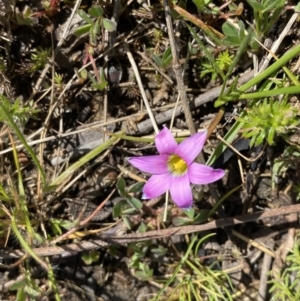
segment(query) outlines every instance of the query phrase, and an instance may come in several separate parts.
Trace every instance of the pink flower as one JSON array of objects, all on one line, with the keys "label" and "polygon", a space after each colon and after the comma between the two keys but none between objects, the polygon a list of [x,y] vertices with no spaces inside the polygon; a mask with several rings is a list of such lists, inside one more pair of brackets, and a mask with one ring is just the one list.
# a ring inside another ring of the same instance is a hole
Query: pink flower
[{"label": "pink flower", "polygon": [[190,183],[197,184],[206,184],[214,182],[223,177],[225,173],[223,169],[214,169],[208,166],[193,162],[202,149],[207,137],[206,131],[195,134],[183,141],[178,145],[168,128],[164,127],[162,131],[155,136],[155,142],[159,155],[128,158],[129,162],[135,167],[144,172],[153,174],[143,188],[143,199],[151,199],[157,197],[170,190],[171,197],[178,207],[183,208],[191,208],[193,199]]}]

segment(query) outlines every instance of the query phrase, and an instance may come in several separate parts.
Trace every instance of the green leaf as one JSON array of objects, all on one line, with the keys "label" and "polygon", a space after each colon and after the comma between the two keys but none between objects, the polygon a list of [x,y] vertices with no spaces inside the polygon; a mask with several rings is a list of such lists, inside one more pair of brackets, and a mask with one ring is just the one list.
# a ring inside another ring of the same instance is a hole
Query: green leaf
[{"label": "green leaf", "polygon": [[209,215],[209,211],[204,209],[200,211],[200,213],[196,215],[193,221],[196,225],[197,224],[203,223],[207,221]]},{"label": "green leaf", "polygon": [[145,233],[147,230],[147,226],[142,222],[138,228],[137,232],[140,233]]},{"label": "green leaf", "polygon": [[240,20],[238,24],[239,25],[238,32],[238,36],[241,41],[244,39],[245,35],[245,30],[244,25]]},{"label": "green leaf", "polygon": [[99,251],[95,250],[91,250],[90,253],[91,259],[92,257],[93,262],[97,262],[99,260],[100,256],[100,255]]},{"label": "green leaf", "polygon": [[261,12],[264,10],[264,6],[260,3],[255,0],[247,0],[247,1],[251,7],[252,7],[254,11]]},{"label": "green leaf", "polygon": [[151,277],[152,279],[153,274],[153,270],[148,267],[148,265],[140,262],[139,264],[139,268],[140,270],[135,272],[135,276],[143,280],[145,280],[145,281],[150,279]]},{"label": "green leaf", "polygon": [[59,222],[58,222],[55,220],[51,219],[50,221],[51,225],[50,224],[51,228],[51,229],[54,235],[57,236],[62,234],[62,231],[60,227]]},{"label": "green leaf", "polygon": [[126,216],[124,216],[123,220],[124,224],[128,230],[132,230],[134,225],[133,224],[131,220]]},{"label": "green leaf", "polygon": [[20,301],[24,301],[28,300],[27,297],[27,295],[24,290],[24,287],[22,287],[22,288],[18,290],[17,294],[16,298],[17,296],[16,300]]},{"label": "green leaf", "polygon": [[296,6],[294,8],[295,12],[300,12],[300,2],[298,2]]},{"label": "green leaf", "polygon": [[171,49],[169,46],[166,51],[164,53],[162,59],[163,67],[165,68],[169,66],[172,61],[172,54]]},{"label": "green leaf", "polygon": [[35,299],[37,299],[35,298],[41,296],[41,294],[38,290],[34,289],[31,285],[25,285],[24,290],[25,294],[26,292],[27,294]]},{"label": "green leaf", "polygon": [[238,36],[238,29],[230,23],[229,22],[225,22],[222,26],[222,31],[226,37],[233,36],[233,37]]},{"label": "green leaf", "polygon": [[232,37],[226,37],[223,39],[223,43],[224,45],[233,47],[234,46],[238,46],[241,42],[240,38],[239,37],[235,37],[231,36]]},{"label": "green leaf", "polygon": [[267,140],[269,144],[269,145],[273,145],[274,143],[275,132],[275,128],[270,128],[268,135]]},{"label": "green leaf", "polygon": [[84,10],[80,9],[81,10],[77,10],[79,11],[77,12],[80,17],[87,23],[91,25],[93,24],[93,21],[89,16]]},{"label": "green leaf", "polygon": [[207,220],[209,216],[209,211],[205,209],[201,210],[199,214],[196,214],[198,215],[194,218],[193,222],[199,224],[197,223],[202,223],[206,221],[207,221]]},{"label": "green leaf", "polygon": [[161,257],[165,256],[167,254],[168,250],[169,249],[162,247],[164,246],[159,245],[157,248],[153,248],[149,251],[152,251],[150,252],[157,255]]},{"label": "green leaf", "polygon": [[275,22],[276,23],[282,12],[283,7],[285,2],[285,0],[279,0],[281,1],[272,13],[270,18],[267,23],[266,30],[263,32],[266,33],[274,26]]},{"label": "green leaf", "polygon": [[138,210],[140,210],[143,206],[142,202],[135,198],[130,196],[129,194],[126,199],[132,206]]},{"label": "green leaf", "polygon": [[95,83],[91,84],[91,87],[96,89],[100,91],[102,91],[106,88],[108,83],[106,82],[101,82],[103,83],[98,84],[100,83]]},{"label": "green leaf", "polygon": [[116,186],[120,195],[120,196],[125,198],[126,196],[125,185],[126,187],[125,181],[123,177],[120,177],[120,178],[117,183]]},{"label": "green leaf", "polygon": [[188,208],[190,209],[185,209],[183,210],[186,215],[191,219],[193,219],[195,215],[195,210],[192,208]]},{"label": "green leaf", "polygon": [[89,36],[90,44],[94,46],[97,44],[97,30],[95,26],[91,26],[89,33]]},{"label": "green leaf", "polygon": [[266,91],[262,91],[258,92],[241,94],[239,97],[241,99],[262,98],[264,97],[277,96],[281,94],[289,95],[290,94],[299,94],[300,92],[300,86],[291,86],[289,87],[274,89]]},{"label": "green leaf", "polygon": [[46,183],[46,178],[45,173],[36,154],[30,146],[29,146],[25,137],[14,120],[14,116],[11,115],[9,111],[5,106],[5,103],[9,102],[7,98],[5,96],[1,95],[0,96],[0,116],[5,116],[5,122],[12,128],[19,139],[23,144],[25,149],[29,153],[35,164],[38,170],[40,171],[42,178],[43,185],[47,184]]},{"label": "green leaf", "polygon": [[204,0],[193,0],[193,2],[196,6],[198,10],[201,10],[206,4]]},{"label": "green leaf", "polygon": [[117,183],[116,185],[119,193],[121,197],[125,198],[128,203],[136,209],[138,210],[142,208],[143,206],[143,204],[137,199],[131,196],[126,192],[125,185],[125,180],[121,177]]},{"label": "green leaf", "polygon": [[101,19],[97,19],[93,27],[94,27],[94,31],[96,36],[98,36],[101,32],[101,26],[102,24]]},{"label": "green leaf", "polygon": [[26,285],[26,278],[24,277],[25,278],[21,278],[21,279],[14,282],[13,283],[9,288],[10,291],[18,290],[22,288]]},{"label": "green leaf", "polygon": [[118,202],[113,208],[113,217],[114,219],[118,218],[122,216],[122,211],[124,202],[126,204],[128,203],[124,200],[122,200]]},{"label": "green leaf", "polygon": [[82,78],[86,80],[88,77],[88,73],[86,69],[85,68],[83,69],[79,72],[80,78]]},{"label": "green leaf", "polygon": [[[113,144],[119,138],[113,137],[112,137],[82,157],[70,166],[62,173],[55,179],[53,181],[50,186],[55,186],[60,185],[69,179],[70,176],[80,168],[80,167],[88,162],[108,148],[111,144]],[[120,132],[118,133],[122,133],[124,132]]]},{"label": "green leaf", "polygon": [[97,262],[99,260],[100,256],[99,251],[95,250],[91,250],[91,251],[86,252],[82,254],[81,258],[84,262],[87,265],[91,265],[93,263]]},{"label": "green leaf", "polygon": [[111,32],[116,30],[116,24],[112,21],[106,18],[103,18],[102,20],[104,28],[108,31]]},{"label": "green leaf", "polygon": [[144,182],[139,182],[133,185],[129,188],[128,193],[134,193],[141,192],[145,184]]},{"label": "green leaf", "polygon": [[93,25],[88,24],[86,25],[84,25],[75,29],[73,33],[73,34],[77,36],[81,36],[89,32],[92,26]]},{"label": "green leaf", "polygon": [[264,8],[263,13],[266,13],[271,11],[272,9],[282,7],[284,6],[285,0],[267,0],[266,2],[265,0],[264,6],[263,4]]},{"label": "green leaf", "polygon": [[192,220],[190,218],[186,217],[174,217],[172,220],[173,225],[177,227],[185,225],[188,225],[192,223]]},{"label": "green leaf", "polygon": [[88,252],[84,253],[83,253],[81,257],[81,258],[86,265],[91,265],[93,263],[92,259],[89,254]]},{"label": "green leaf", "polygon": [[252,51],[256,51],[260,48],[260,44],[259,43],[256,39],[260,40],[258,39],[260,38],[256,37],[254,39],[254,37],[250,40],[249,45],[252,50]]},{"label": "green leaf", "polygon": [[96,5],[92,7],[88,10],[88,13],[90,16],[98,18],[98,17],[102,17],[103,13],[103,11],[102,7],[98,6],[100,5]]},{"label": "green leaf", "polygon": [[154,54],[152,54],[152,58],[159,67],[163,67],[163,63],[162,59],[158,56]]},{"label": "green leaf", "polygon": [[188,25],[187,24],[188,28],[199,46],[205,54],[207,60],[208,59],[210,63],[210,64],[203,63],[202,66],[208,70],[203,70],[200,75],[200,78],[204,77],[206,74],[211,73],[212,73],[212,78],[216,77],[218,74],[223,78],[224,78],[224,74],[222,70],[221,71],[213,56],[207,48],[200,39],[198,35],[193,29],[193,28]]}]

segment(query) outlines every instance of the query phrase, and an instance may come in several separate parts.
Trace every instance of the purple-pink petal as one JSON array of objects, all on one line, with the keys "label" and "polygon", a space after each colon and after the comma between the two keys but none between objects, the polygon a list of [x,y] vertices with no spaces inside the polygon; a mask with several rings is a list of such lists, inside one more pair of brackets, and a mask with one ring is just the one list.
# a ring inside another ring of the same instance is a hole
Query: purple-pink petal
[{"label": "purple-pink petal", "polygon": [[225,171],[221,169],[214,169],[211,167],[204,165],[196,163],[192,163],[188,168],[188,173],[190,182],[194,184],[202,184],[202,185],[211,183],[216,181],[220,179],[225,175]]},{"label": "purple-pink petal", "polygon": [[143,194],[142,198],[145,199],[152,199],[157,197],[163,194],[169,189],[170,185],[171,176],[168,174],[166,174],[162,175],[152,175],[144,186],[143,190]]},{"label": "purple-pink petal", "polygon": [[192,206],[193,200],[191,188],[189,179],[188,174],[178,177],[172,177],[170,188],[170,193],[173,200],[176,205],[181,208],[189,208]]},{"label": "purple-pink petal", "polygon": [[206,130],[202,132],[198,133],[197,133],[191,136],[180,143],[175,150],[174,153],[180,157],[189,165],[192,163],[201,151],[203,147],[206,140],[207,134]]},{"label": "purple-pink petal", "polygon": [[167,155],[152,155],[154,156],[150,156],[136,157],[128,158],[128,161],[135,167],[144,172],[146,172],[152,174],[163,174],[168,172],[167,161],[169,156]]},{"label": "purple-pink petal", "polygon": [[177,147],[177,143],[175,139],[172,134],[167,127],[164,126],[163,130],[158,133],[155,138],[155,144],[157,149],[160,154],[172,154],[176,148]]}]

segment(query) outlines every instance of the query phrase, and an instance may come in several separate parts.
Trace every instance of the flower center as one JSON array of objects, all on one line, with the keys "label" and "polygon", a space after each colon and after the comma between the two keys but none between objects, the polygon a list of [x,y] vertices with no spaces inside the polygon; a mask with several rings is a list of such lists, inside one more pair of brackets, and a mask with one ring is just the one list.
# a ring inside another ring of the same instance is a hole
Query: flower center
[{"label": "flower center", "polygon": [[169,159],[168,160],[168,165],[169,171],[175,175],[182,175],[187,171],[188,167],[185,161],[178,156],[176,155],[170,155]]}]

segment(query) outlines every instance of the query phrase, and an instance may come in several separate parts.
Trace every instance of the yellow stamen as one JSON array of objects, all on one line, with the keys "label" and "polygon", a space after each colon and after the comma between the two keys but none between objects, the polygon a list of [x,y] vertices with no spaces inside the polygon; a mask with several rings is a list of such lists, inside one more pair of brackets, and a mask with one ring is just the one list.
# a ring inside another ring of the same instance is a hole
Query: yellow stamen
[{"label": "yellow stamen", "polygon": [[188,167],[185,161],[178,156],[176,155],[171,155],[168,160],[168,166],[171,173],[174,173],[174,175],[182,175],[186,172]]}]

